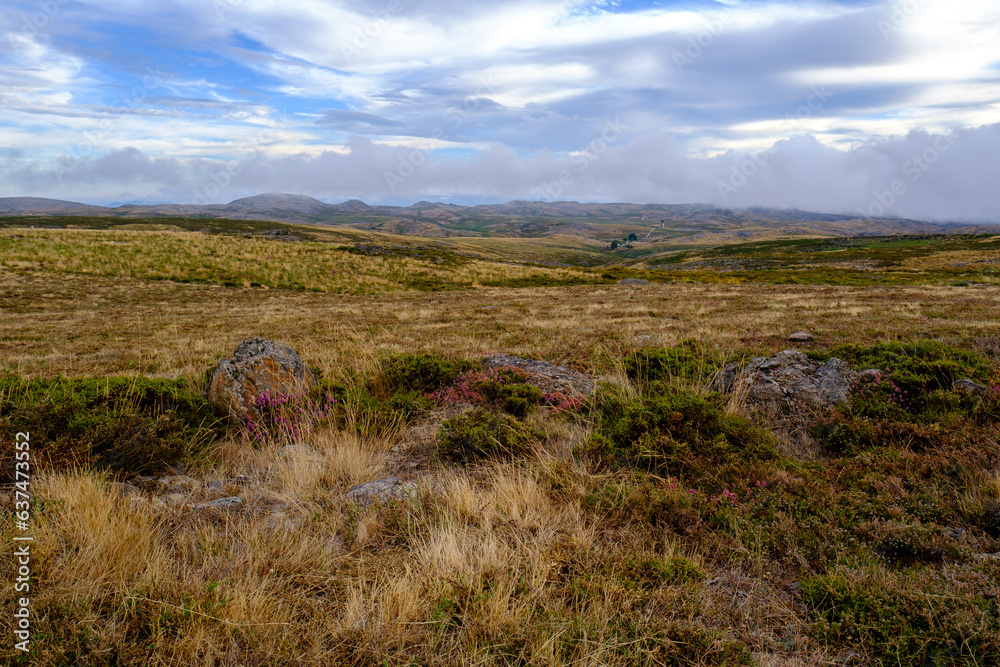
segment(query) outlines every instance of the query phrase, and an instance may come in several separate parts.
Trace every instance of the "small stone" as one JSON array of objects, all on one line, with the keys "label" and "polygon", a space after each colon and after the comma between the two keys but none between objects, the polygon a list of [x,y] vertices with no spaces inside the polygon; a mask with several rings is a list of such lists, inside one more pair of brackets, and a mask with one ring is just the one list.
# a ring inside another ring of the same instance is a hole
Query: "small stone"
[{"label": "small stone", "polygon": [[953,383],[953,390],[973,394],[984,394],[988,392],[988,389],[984,386],[977,383],[969,379],[961,379]]},{"label": "small stone", "polygon": [[622,285],[649,285],[653,284],[652,282],[644,279],[630,278],[619,280],[617,284]]},{"label": "small stone", "polygon": [[411,482],[404,483],[399,477],[389,477],[383,479],[354,486],[346,494],[348,499],[353,502],[364,505],[369,505],[375,503],[385,503],[395,500],[402,500],[414,497],[417,491],[416,485]]},{"label": "small stone", "polygon": [[170,493],[164,497],[164,501],[167,506],[174,507],[178,507],[184,504],[187,498],[185,494],[179,493]]},{"label": "small stone", "polygon": [[160,478],[158,482],[162,490],[171,493],[192,493],[202,489],[202,483],[194,478],[184,475],[173,475]]},{"label": "small stone", "polygon": [[226,486],[229,484],[224,480],[214,480],[207,486],[207,493],[212,496],[224,495],[226,492]]},{"label": "small stone", "polygon": [[406,463],[406,467],[412,469],[418,468],[420,464],[418,462],[412,461]]},{"label": "small stone", "polygon": [[794,342],[809,342],[813,341],[813,336],[807,332],[801,331],[790,333],[787,340]]},{"label": "small stone", "polygon": [[194,510],[214,509],[227,510],[236,509],[243,505],[243,498],[236,496],[230,496],[198,504],[193,507]]},{"label": "small stone", "polygon": [[946,526],[941,529],[949,537],[956,540],[960,540],[965,534],[965,530],[961,528],[950,528]]}]

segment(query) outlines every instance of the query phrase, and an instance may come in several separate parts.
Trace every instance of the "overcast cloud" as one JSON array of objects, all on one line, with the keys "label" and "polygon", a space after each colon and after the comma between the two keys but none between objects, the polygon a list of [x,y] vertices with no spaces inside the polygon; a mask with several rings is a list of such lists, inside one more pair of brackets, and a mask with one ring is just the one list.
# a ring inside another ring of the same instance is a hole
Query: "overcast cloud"
[{"label": "overcast cloud", "polygon": [[0,196],[44,196],[98,203],[117,201],[223,202],[259,192],[295,192],[334,201],[355,197],[371,202],[409,203],[421,199],[470,203],[525,199],[787,206],[819,211],[956,220],[1000,220],[1000,51],[1000,5],[993,0],[819,1],[543,2],[257,0],[15,0],[0,17]]}]

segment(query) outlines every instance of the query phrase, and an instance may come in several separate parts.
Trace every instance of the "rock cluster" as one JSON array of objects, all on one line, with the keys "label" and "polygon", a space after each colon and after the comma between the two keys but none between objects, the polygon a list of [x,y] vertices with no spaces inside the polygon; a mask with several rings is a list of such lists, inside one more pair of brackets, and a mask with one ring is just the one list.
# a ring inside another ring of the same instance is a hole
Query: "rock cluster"
[{"label": "rock cluster", "polygon": [[592,394],[596,386],[595,380],[591,377],[575,370],[554,365],[548,362],[521,358],[513,355],[505,354],[497,354],[486,357],[482,362],[485,369],[509,367],[513,366],[524,370],[528,375],[528,383],[546,392],[557,392],[571,396],[586,396]]}]

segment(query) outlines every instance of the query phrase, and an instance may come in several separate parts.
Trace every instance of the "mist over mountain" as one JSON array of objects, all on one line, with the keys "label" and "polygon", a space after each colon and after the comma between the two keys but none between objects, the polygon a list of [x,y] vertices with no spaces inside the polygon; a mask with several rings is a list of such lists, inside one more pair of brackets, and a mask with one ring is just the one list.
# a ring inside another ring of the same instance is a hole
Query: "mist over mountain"
[{"label": "mist over mountain", "polygon": [[734,235],[738,238],[780,235],[856,236],[936,233],[968,228],[962,224],[893,218],[869,218],[777,208],[724,208],[708,204],[665,205],[661,204],[553,202],[515,200],[504,203],[468,206],[422,201],[407,206],[371,205],[356,199],[330,204],[309,196],[284,193],[268,193],[237,199],[226,204],[174,204],[97,206],[62,200],[27,197],[0,198],[0,216],[104,216],[142,219],[180,217],[268,221],[303,224],[345,226],[411,236],[437,237],[458,236],[496,236],[529,237],[565,235],[602,239],[635,232],[644,228],[659,229],[672,237],[709,233]]}]

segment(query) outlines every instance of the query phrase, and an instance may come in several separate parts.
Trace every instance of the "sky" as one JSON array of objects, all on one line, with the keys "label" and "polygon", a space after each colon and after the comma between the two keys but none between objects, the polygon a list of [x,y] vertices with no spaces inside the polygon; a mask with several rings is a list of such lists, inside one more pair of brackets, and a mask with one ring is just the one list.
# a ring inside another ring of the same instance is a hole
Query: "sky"
[{"label": "sky", "polygon": [[0,196],[41,196],[93,203],[220,203],[266,191],[305,194],[333,203],[356,197],[370,203],[408,204],[421,200],[474,204],[521,199],[791,207],[814,211],[961,221],[1000,221],[1000,4],[995,0],[550,0],[375,0],[4,0],[0,20]]}]

